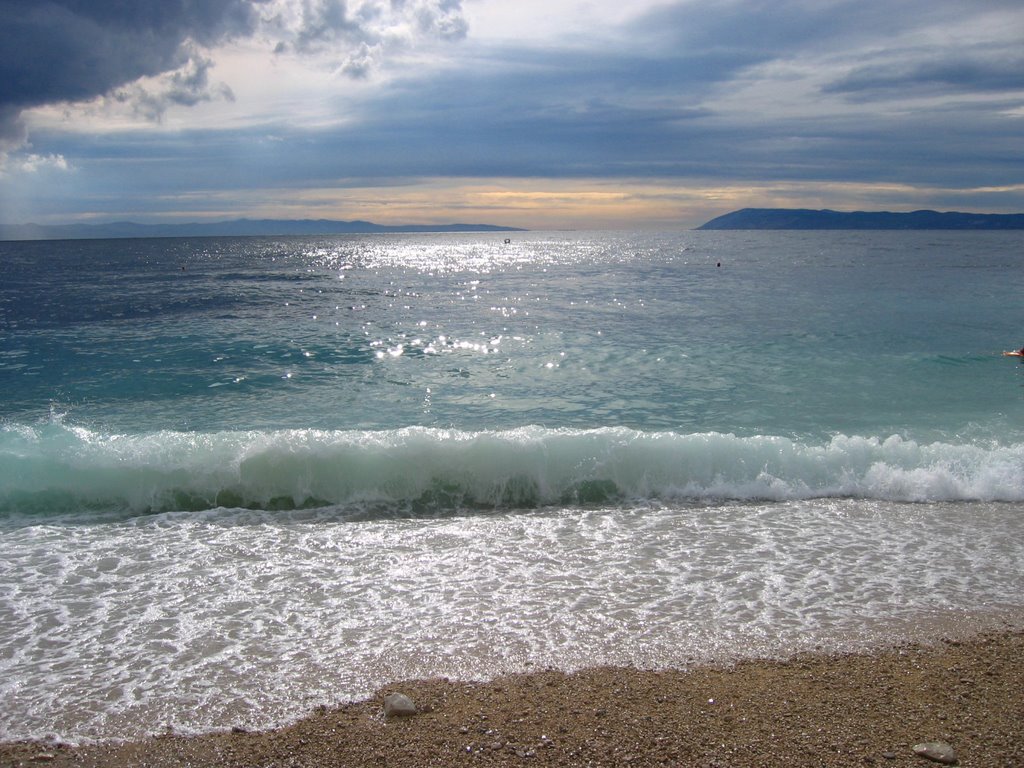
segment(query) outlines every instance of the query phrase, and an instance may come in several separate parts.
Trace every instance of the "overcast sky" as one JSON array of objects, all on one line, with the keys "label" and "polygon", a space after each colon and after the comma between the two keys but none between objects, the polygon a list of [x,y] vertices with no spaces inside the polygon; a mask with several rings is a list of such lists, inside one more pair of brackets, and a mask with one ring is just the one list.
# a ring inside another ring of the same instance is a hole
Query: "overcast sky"
[{"label": "overcast sky", "polygon": [[481,222],[536,228],[689,227],[739,207],[826,207],[838,209],[1024,211],[1024,2],[1014,0],[133,0],[0,0],[0,223],[99,221],[217,220],[240,217],[367,219],[382,223]]}]

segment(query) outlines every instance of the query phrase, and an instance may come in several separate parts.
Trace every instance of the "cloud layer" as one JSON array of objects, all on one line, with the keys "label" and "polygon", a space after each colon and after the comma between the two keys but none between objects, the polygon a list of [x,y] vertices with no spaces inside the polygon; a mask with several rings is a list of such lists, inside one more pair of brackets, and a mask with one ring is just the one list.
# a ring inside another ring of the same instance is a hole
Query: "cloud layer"
[{"label": "cloud layer", "polygon": [[58,102],[88,100],[146,76],[153,76],[186,66],[192,57],[190,43],[211,47],[233,36],[253,34],[258,18],[255,4],[246,0],[209,0],[201,3],[184,0],[140,0],[130,3],[100,0],[0,0],[0,72],[0,108],[9,123],[21,109]]},{"label": "cloud layer", "polygon": [[[1024,9],[1017,0],[904,0],[897,8],[882,0],[721,0],[714,2],[641,0],[628,6],[612,0],[525,2],[513,35],[489,20],[511,18],[498,0],[390,0],[145,0],[125,6],[112,0],[0,1],[0,148],[58,159],[76,171],[76,185],[18,187],[12,168],[32,167],[11,156],[7,181],[0,180],[0,203],[20,192],[26,206],[57,216],[71,214],[87,194],[92,215],[130,215],[146,199],[151,213],[207,214],[245,214],[258,198],[263,211],[286,190],[297,200],[302,190],[337,191],[313,213],[344,216],[355,198],[387,186],[395,199],[448,178],[455,187],[471,179],[517,187],[531,179],[554,200],[553,179],[584,195],[584,185],[658,189],[645,199],[679,199],[681,215],[703,187],[716,200],[723,188],[752,190],[743,202],[768,202],[789,194],[841,208],[871,188],[886,207],[1024,208],[1022,137],[1024,133]],[[107,112],[82,105],[104,98]],[[116,119],[107,114],[119,105],[129,111]]]},{"label": "cloud layer", "polygon": [[[24,138],[24,127],[18,118],[23,109],[50,104],[85,101],[102,96],[136,104],[140,113],[156,118],[171,104],[188,106],[217,97],[231,97],[230,85],[211,86],[208,74],[214,61],[206,52],[230,41],[259,37],[278,53],[327,54],[336,58],[340,70],[354,77],[365,77],[380,57],[425,35],[456,41],[467,33],[459,0],[365,0],[351,4],[339,0],[135,0],[0,0],[0,139],[11,144]],[[164,76],[156,91],[139,84],[140,79]]]}]

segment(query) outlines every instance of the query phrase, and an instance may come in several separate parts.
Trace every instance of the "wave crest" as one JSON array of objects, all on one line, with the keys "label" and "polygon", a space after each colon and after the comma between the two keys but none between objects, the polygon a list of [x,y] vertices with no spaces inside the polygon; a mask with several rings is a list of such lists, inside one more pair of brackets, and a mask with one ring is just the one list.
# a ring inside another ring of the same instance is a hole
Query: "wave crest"
[{"label": "wave crest", "polygon": [[139,435],[110,434],[52,422],[43,426],[7,425],[0,429],[0,510],[10,514],[113,509],[134,513],[231,507],[270,510],[344,505],[414,515],[463,510],[533,508],[551,505],[600,505],[640,500],[778,500],[835,497],[873,498],[900,501],[1024,501],[1024,445],[923,444],[896,436],[885,438],[840,435],[817,445],[774,436],[743,437],[718,433],[683,434],[614,428],[580,430],[528,427],[505,431],[470,432],[422,428],[376,431],[279,430],[205,433],[162,431]]}]

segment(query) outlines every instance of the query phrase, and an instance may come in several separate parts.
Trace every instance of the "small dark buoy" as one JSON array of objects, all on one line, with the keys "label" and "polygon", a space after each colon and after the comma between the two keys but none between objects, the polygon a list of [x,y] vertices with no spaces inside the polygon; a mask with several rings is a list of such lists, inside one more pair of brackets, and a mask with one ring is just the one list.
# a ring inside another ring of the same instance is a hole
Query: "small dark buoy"
[{"label": "small dark buoy", "polygon": [[721,267],[721,262],[717,262],[716,265],[716,267]]}]

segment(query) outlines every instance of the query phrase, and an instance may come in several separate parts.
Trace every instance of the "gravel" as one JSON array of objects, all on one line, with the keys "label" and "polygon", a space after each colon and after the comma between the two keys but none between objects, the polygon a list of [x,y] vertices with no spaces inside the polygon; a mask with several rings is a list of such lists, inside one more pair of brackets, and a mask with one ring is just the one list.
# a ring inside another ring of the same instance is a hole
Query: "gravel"
[{"label": "gravel", "polygon": [[[272,731],[252,733],[237,729],[196,737],[162,735],[140,742],[71,747],[50,743],[0,744],[0,766],[271,766],[385,766],[397,767],[474,765],[553,766],[686,766],[690,768],[751,768],[755,766],[937,766],[913,750],[916,745],[939,741],[954,750],[959,765],[992,768],[1024,766],[1024,632],[1015,630],[884,649],[869,654],[801,655],[789,659],[742,662],[733,666],[655,671],[603,667],[570,674],[548,671],[504,677],[483,683],[436,680],[400,682],[389,686],[367,701],[320,709],[298,723]],[[383,701],[391,693],[402,693],[415,704],[416,714],[405,717],[384,717]]]}]

